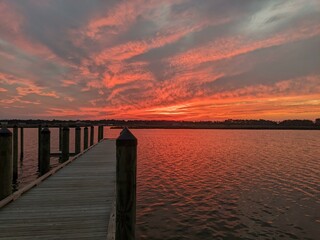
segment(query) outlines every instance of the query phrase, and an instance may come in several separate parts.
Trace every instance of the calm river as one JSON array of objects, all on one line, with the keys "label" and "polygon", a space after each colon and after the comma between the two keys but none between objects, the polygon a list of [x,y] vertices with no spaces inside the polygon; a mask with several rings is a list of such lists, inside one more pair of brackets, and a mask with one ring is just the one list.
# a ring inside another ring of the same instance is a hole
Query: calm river
[{"label": "calm river", "polygon": [[[320,131],[244,130],[133,130],[138,142],[137,239],[159,240],[190,239],[198,240],[225,239],[319,239],[320,233]],[[37,160],[37,129],[25,129],[25,157],[20,174],[20,187],[36,178]],[[58,151],[58,130],[52,130],[52,151]],[[120,131],[105,129],[105,137],[117,137]],[[71,152],[74,145],[74,132],[71,130]],[[58,161],[53,159],[52,164],[56,165]]]}]

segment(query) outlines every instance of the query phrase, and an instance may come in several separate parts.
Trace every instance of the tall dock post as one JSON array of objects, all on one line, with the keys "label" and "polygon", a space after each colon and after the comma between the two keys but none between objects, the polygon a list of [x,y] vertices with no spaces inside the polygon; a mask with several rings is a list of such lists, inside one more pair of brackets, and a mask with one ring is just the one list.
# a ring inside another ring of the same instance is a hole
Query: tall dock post
[{"label": "tall dock post", "polygon": [[91,147],[94,143],[94,126],[91,126],[90,129],[91,130],[90,133],[90,145]]},{"label": "tall dock post", "polygon": [[8,196],[12,193],[12,173],[13,169],[12,162],[12,133],[5,127],[4,127],[0,129],[0,201]]},{"label": "tall dock post", "polygon": [[98,142],[102,140],[103,138],[103,126],[99,126],[98,129]]},{"label": "tall dock post", "polygon": [[85,151],[88,147],[88,127],[85,127],[84,130],[84,149]]},{"label": "tall dock post", "polygon": [[62,136],[63,134],[62,148],[62,152],[60,162],[64,162],[68,160],[69,158],[69,139],[70,131],[69,127],[65,127],[63,128],[63,132]]},{"label": "tall dock post", "polygon": [[22,127],[20,127],[20,161],[23,161],[24,155],[24,128]]},{"label": "tall dock post", "polygon": [[98,142],[100,142],[101,138],[101,126],[98,126]]},{"label": "tall dock post", "polygon": [[137,152],[137,140],[133,134],[126,128],[121,132],[121,135],[117,138],[116,143],[116,156],[117,160],[116,167],[116,236],[115,240],[135,240],[136,209],[136,186]]},{"label": "tall dock post", "polygon": [[75,153],[78,154],[81,152],[81,129],[78,125],[75,129]]},{"label": "tall dock post", "polygon": [[103,140],[104,138],[104,127],[102,124],[101,129],[101,135],[100,140]]},{"label": "tall dock post", "polygon": [[41,134],[41,138],[42,142],[41,147],[41,152],[39,170],[40,174],[42,175],[49,171],[50,167],[50,130],[47,128],[49,127],[46,127],[42,129]]},{"label": "tall dock post", "polygon": [[62,131],[63,129],[61,125],[59,127],[59,151],[62,151]]},{"label": "tall dock post", "polygon": [[38,171],[40,171],[41,151],[41,133],[42,127],[40,124],[38,127]]},{"label": "tall dock post", "polygon": [[13,164],[13,179],[12,179],[14,183],[17,181],[18,175],[18,128],[16,124],[13,128],[13,160],[12,158]]}]

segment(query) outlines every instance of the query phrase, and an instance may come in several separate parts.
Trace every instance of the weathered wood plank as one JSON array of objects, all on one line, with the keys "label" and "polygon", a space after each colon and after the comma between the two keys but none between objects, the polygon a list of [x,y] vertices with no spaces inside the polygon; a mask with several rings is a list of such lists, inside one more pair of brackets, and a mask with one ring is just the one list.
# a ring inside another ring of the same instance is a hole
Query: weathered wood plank
[{"label": "weathered wood plank", "polygon": [[107,230],[115,195],[116,148],[114,140],[104,140],[89,150],[77,159],[49,177],[38,185],[25,193],[20,198],[0,209],[0,239],[19,239],[17,240],[39,239],[107,239]]}]

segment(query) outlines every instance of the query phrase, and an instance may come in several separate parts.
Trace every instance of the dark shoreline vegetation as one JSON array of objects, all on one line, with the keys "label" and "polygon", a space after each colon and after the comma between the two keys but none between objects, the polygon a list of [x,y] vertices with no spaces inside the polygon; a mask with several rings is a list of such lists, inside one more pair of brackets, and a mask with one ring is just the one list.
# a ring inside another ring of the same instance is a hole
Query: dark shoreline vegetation
[{"label": "dark shoreline vegetation", "polygon": [[8,127],[11,127],[15,125],[24,125],[32,127],[32,126],[36,127],[41,124],[42,125],[54,126],[67,125],[73,126],[80,125],[104,125],[109,126],[112,128],[121,128],[125,126],[134,129],[258,129],[301,130],[320,130],[320,117],[314,121],[310,120],[286,120],[282,121],[258,120],[236,120],[230,119],[223,121],[179,121],[157,120],[113,120],[115,119],[107,120],[54,120],[49,120],[31,119],[27,120],[11,119],[4,119],[0,120],[0,123],[7,123]]}]

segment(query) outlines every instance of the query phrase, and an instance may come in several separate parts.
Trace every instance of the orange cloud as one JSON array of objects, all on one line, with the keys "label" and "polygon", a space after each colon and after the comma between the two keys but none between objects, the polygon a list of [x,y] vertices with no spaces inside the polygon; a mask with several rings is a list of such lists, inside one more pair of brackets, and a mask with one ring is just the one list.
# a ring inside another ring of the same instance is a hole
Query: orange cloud
[{"label": "orange cloud", "polygon": [[[38,101],[34,101],[22,100],[20,96],[16,96],[18,97],[15,97],[7,99],[2,99],[0,100],[0,104],[3,104],[3,107],[8,107],[7,104],[13,105],[11,104],[19,103],[31,105],[40,105],[40,102]],[[15,107],[17,107],[16,105]]]},{"label": "orange cloud", "polygon": [[72,85],[76,85],[76,82],[72,80],[61,80],[62,86],[67,87]]},{"label": "orange cloud", "polygon": [[59,98],[59,95],[54,91],[49,91],[44,87],[37,86],[37,84],[33,82],[33,81],[26,78],[20,78],[10,74],[1,73],[0,71],[0,84],[17,85],[19,86],[15,88],[19,97],[25,96],[31,94],[35,94],[40,96],[44,96],[56,98]]},{"label": "orange cloud", "polygon": [[171,31],[159,32],[159,35],[155,37],[139,41],[133,41],[129,42],[110,48],[105,49],[104,51],[95,57],[96,63],[101,64],[107,61],[121,61],[126,60],[144,53],[152,49],[161,47],[167,44],[174,42],[191,32],[196,31],[204,26],[205,23],[201,23],[194,26],[182,29],[172,29]]},{"label": "orange cloud", "polygon": [[120,65],[118,69],[113,69],[113,71],[109,73],[110,72],[106,72],[104,75],[103,81],[106,88],[112,88],[118,85],[119,85],[136,81],[150,81],[154,80],[154,78],[152,74],[147,70],[146,65],[147,64],[141,63],[136,63],[132,64]]},{"label": "orange cloud", "polygon": [[43,90],[43,88],[35,86],[29,87],[17,87],[16,89],[19,96],[25,96],[31,94],[35,94],[41,96],[51,97],[55,98],[59,98],[59,97],[56,92],[52,91],[47,92]]},{"label": "orange cloud", "polygon": [[320,75],[312,75],[302,78],[282,81],[270,86],[261,85],[242,88],[232,91],[214,94],[207,97],[197,97],[183,101],[178,101],[176,104],[163,107],[158,107],[147,109],[146,114],[152,114],[162,119],[187,119],[206,120],[215,119],[238,118],[257,118],[262,117],[276,119],[290,118],[291,115],[303,116],[313,118],[315,115],[320,113]]},{"label": "orange cloud", "polygon": [[[138,108],[122,105],[121,110],[110,116],[138,119],[164,119],[187,120],[185,119],[198,120],[223,119],[230,118],[257,118],[278,119],[289,118],[293,115],[308,118],[314,118],[315,114],[320,114],[320,76],[316,75],[312,75],[302,78],[282,81],[269,86],[261,85],[243,88],[232,91],[211,95],[207,97],[199,96],[185,100],[176,99],[176,103],[164,106],[163,103],[158,103],[159,107],[151,107],[157,104],[155,101],[146,106],[140,105]],[[99,112],[99,107],[94,109]]]}]

